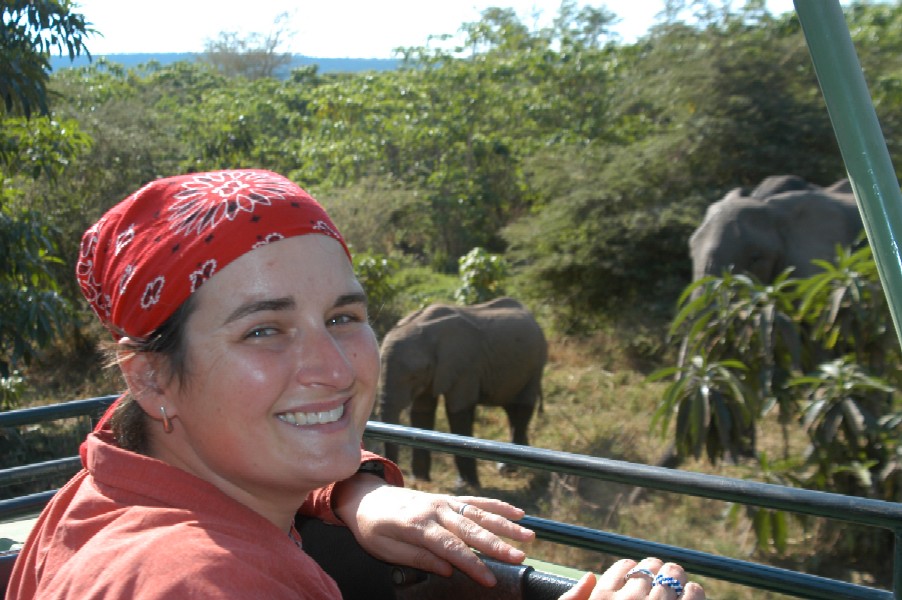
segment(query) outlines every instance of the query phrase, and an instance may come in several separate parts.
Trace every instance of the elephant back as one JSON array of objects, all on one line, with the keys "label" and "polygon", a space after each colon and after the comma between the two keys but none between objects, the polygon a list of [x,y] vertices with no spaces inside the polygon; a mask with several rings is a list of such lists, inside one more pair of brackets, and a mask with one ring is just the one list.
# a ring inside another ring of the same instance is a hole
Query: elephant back
[{"label": "elephant back", "polygon": [[[847,246],[853,243],[863,227],[859,210],[854,195],[850,193],[832,191],[824,188],[814,190],[786,192],[774,195],[766,199],[767,203],[785,214],[791,222],[805,221],[818,222],[823,228],[818,235],[832,242]],[[840,181],[833,186],[841,186]]]},{"label": "elephant back", "polygon": [[465,306],[435,303],[414,311],[400,319],[396,324],[393,329],[411,325],[432,322],[444,318],[462,316],[473,314],[484,314],[491,311],[508,309],[512,310],[527,311],[526,307],[516,299],[509,297],[501,297],[479,304]]},{"label": "elephant back", "polygon": [[775,194],[791,191],[800,191],[813,189],[817,187],[807,181],[803,178],[796,175],[776,175],[767,177],[751,192],[750,196],[754,198],[764,199]]},{"label": "elephant back", "polygon": [[429,370],[429,377],[434,377],[434,393],[442,394],[467,372],[482,372],[487,380],[509,366],[520,374],[513,381],[520,377],[529,378],[533,372],[541,372],[547,360],[548,349],[543,330],[529,310],[516,299],[505,297],[480,304],[464,306],[436,304],[417,311],[402,319],[386,335],[382,344],[383,373],[386,378],[394,377],[401,369],[408,370],[416,369],[422,374]]},{"label": "elephant back", "polygon": [[853,194],[845,192],[849,185],[843,179],[827,188],[806,184],[800,178],[779,176],[764,182],[758,188],[758,192],[781,190],[763,197],[744,195],[740,188],[734,189],[722,199],[710,205],[703,220],[690,237],[689,248],[693,266],[693,281],[708,275],[718,276],[725,269],[751,274],[767,284],[787,267],[794,267],[794,277],[806,278],[818,270],[811,260],[834,260],[836,245],[849,247],[854,245],[862,229],[861,217]]},{"label": "elephant back", "polygon": [[825,187],[825,191],[832,193],[841,194],[852,194],[853,192],[850,180],[847,178],[842,178],[826,188]]}]

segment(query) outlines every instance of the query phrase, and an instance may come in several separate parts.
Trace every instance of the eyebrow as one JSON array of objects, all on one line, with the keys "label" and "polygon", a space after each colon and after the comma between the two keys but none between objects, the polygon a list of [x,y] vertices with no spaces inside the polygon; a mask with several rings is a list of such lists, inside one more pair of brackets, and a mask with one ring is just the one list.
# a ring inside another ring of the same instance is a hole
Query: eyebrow
[{"label": "eyebrow", "polygon": [[[289,297],[271,299],[255,301],[244,304],[240,306],[229,315],[224,322],[225,325],[257,312],[290,310],[296,308],[297,304],[293,298]],[[361,304],[368,305],[366,293],[352,293],[339,296],[334,304],[335,309],[341,307],[353,304]]]},{"label": "eyebrow", "polygon": [[368,305],[368,300],[365,293],[353,293],[349,294],[346,294],[339,296],[334,305],[335,308],[346,306],[352,304],[363,304],[364,306]]},{"label": "eyebrow", "polygon": [[282,311],[292,309],[296,307],[295,299],[288,297],[271,299],[250,302],[240,306],[229,315],[223,323],[228,324],[253,313],[267,311]]}]

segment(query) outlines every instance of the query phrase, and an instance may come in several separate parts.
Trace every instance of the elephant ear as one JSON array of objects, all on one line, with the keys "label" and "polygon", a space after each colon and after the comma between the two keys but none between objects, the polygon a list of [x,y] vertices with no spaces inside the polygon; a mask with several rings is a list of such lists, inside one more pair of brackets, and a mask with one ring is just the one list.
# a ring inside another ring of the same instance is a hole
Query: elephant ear
[{"label": "elephant ear", "polygon": [[770,208],[764,204],[746,207],[738,217],[738,227],[739,235],[735,241],[741,248],[739,252],[742,264],[736,266],[738,271],[749,273],[755,276],[761,282],[769,283],[777,276],[782,268],[783,262],[780,257],[784,254],[786,241],[784,233],[776,222]]},{"label": "elephant ear", "polygon": [[[436,322],[433,333],[436,337],[434,346],[435,354],[435,371],[433,383],[435,395],[446,394],[453,389],[459,396],[461,386],[470,386],[480,378],[477,366],[481,361],[480,339],[483,334],[467,319],[455,315]],[[477,392],[472,390],[467,394]]]}]

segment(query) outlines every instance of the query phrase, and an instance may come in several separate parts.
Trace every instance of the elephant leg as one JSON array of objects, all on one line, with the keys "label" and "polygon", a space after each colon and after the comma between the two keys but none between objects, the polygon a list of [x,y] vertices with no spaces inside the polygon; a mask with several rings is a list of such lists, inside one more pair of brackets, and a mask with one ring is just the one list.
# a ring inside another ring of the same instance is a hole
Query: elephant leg
[{"label": "elephant leg", "polygon": [[[457,435],[472,437],[473,431],[473,424],[475,417],[475,406],[468,409],[459,410],[452,412],[446,410],[446,412],[451,432]],[[471,457],[455,456],[455,462],[462,482],[477,488],[480,487],[477,471],[477,467],[476,460]]]},{"label": "elephant leg", "polygon": [[535,407],[530,404],[521,404],[510,404],[504,407],[508,417],[512,442],[519,445],[528,445],[528,429]]},{"label": "elephant leg", "polygon": [[385,442],[384,447],[384,457],[393,462],[397,464],[399,459],[399,446],[393,443]]},{"label": "elephant leg", "polygon": [[[430,399],[428,403],[418,402],[412,409],[410,415],[411,427],[434,431],[437,405],[437,399]],[[412,449],[412,469],[414,477],[426,481],[430,481],[431,457],[430,451],[417,448]]]},{"label": "elephant leg", "polygon": [[[521,404],[511,404],[504,407],[508,417],[509,424],[512,442],[519,445],[528,445],[528,429],[534,410],[534,406],[529,404]],[[504,463],[498,463],[498,469],[503,474],[510,474],[516,471],[516,465]]]}]

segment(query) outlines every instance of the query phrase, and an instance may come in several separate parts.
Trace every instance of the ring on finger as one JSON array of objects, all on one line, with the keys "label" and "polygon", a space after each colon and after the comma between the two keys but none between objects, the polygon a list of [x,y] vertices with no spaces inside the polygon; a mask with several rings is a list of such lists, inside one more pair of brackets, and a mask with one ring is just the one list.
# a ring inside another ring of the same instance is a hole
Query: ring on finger
[{"label": "ring on finger", "polygon": [[654,577],[653,586],[661,585],[669,587],[676,592],[676,597],[679,598],[683,592],[683,585],[678,579],[660,574],[659,574]]},{"label": "ring on finger", "polygon": [[465,511],[469,505],[465,503],[461,505],[457,511],[458,515],[464,516]]},{"label": "ring on finger", "polygon": [[649,581],[654,582],[655,578],[655,574],[650,570],[645,568],[641,568],[637,566],[629,570],[624,577],[624,580],[627,581],[634,576],[639,575],[643,575],[649,578]]}]

